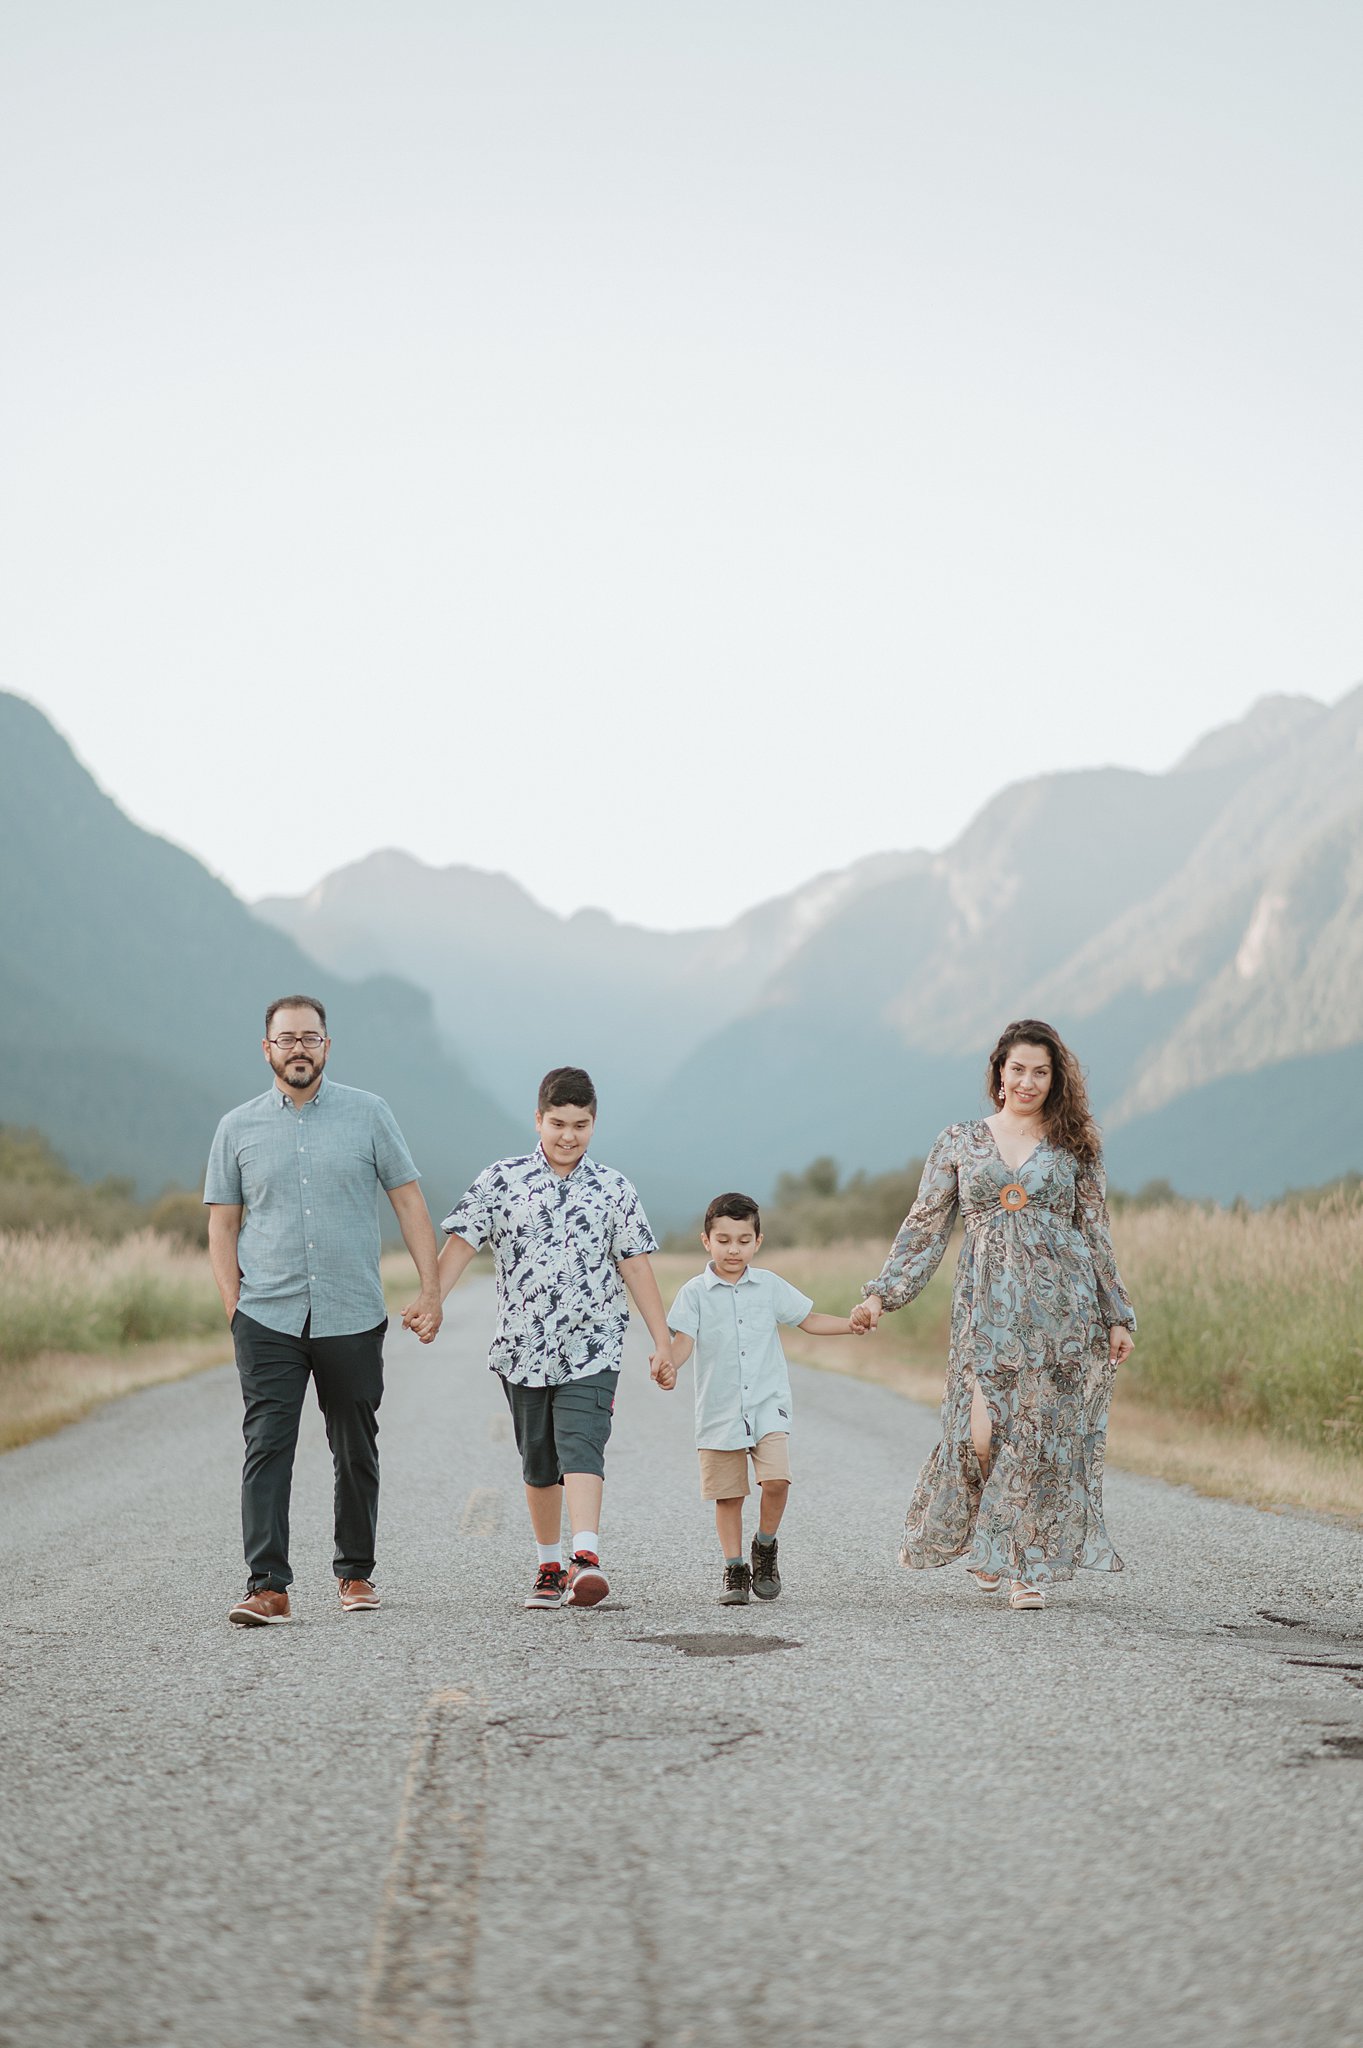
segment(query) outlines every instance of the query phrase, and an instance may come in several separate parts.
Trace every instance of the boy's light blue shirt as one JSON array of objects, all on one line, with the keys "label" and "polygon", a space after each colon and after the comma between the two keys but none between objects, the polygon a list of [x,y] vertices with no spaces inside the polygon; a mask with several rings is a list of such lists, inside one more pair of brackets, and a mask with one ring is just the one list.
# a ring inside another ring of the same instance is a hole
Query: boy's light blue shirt
[{"label": "boy's light blue shirt", "polygon": [[737,1283],[728,1283],[709,1266],[681,1287],[668,1314],[669,1328],[694,1339],[696,1438],[699,1449],[740,1450],[753,1448],[764,1434],[790,1431],[792,1408],[788,1371],[779,1335],[780,1324],[798,1325],[813,1311],[813,1301],[771,1271],[749,1267]]}]

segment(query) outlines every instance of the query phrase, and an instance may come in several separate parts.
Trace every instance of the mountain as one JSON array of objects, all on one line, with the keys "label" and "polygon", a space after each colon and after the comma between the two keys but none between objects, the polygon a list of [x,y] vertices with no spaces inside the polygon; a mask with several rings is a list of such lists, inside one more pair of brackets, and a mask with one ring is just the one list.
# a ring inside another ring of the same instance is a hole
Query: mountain
[{"label": "mountain", "polygon": [[511,878],[458,865],[436,869],[390,849],[335,872],[304,898],[266,898],[255,910],[335,972],[419,972],[448,1046],[509,1111],[524,1116],[543,1072],[557,1064],[588,1066],[616,1129],[648,1101],[662,1074],[676,1066],[699,1040],[758,1001],[764,986],[826,916],[884,879],[911,870],[925,855],[878,855],[749,911],[726,928],[666,933],[617,922],[600,910],[583,910],[565,920],[544,908]]},{"label": "mountain", "polygon": [[432,991],[441,1028],[475,1076],[510,1108],[554,1059],[581,1058],[603,1083],[605,1151],[638,1177],[662,1221],[684,1218],[720,1183],[766,1191],[778,1171],[828,1151],[845,1166],[881,1170],[922,1151],[941,1124],[980,1107],[983,1058],[1000,1025],[1018,1014],[1048,1016],[1075,1045],[1089,1072],[1114,1179],[1130,1185],[1165,1176],[1190,1194],[1260,1198],[1363,1166],[1363,1116],[1340,1081],[1363,1038],[1363,689],[1328,707],[1306,696],[1272,696],[1200,742],[1166,775],[1107,768],[1030,778],[994,796],[946,851],[889,853],[818,880],[715,931],[664,934],[618,925],[599,911],[556,919],[505,877],[428,867],[389,852],[328,878],[309,898],[258,907],[333,970],[403,966]]},{"label": "mountain", "polygon": [[518,1126],[474,1085],[441,1044],[426,993],[392,976],[348,983],[307,957],[291,940],[259,919],[190,855],[132,824],[97,786],[41,712],[20,698],[0,692],[0,1123],[38,1127],[82,1176],[127,1175],[147,1194],[171,1180],[197,1186],[218,1116],[270,1083],[260,1051],[264,1007],[273,996],[305,989],[327,1004],[334,1045],[329,1072],[387,1096],[406,1133],[434,1205],[457,1193],[487,1158],[519,1141]]}]

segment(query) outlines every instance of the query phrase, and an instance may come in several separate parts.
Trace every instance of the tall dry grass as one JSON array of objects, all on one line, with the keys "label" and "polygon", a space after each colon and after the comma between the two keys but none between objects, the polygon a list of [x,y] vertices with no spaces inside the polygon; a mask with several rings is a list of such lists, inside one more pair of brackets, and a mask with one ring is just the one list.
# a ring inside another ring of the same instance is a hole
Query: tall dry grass
[{"label": "tall dry grass", "polygon": [[1167,1207],[1129,1213],[1120,1218],[1114,1233],[1122,1272],[1135,1303],[1139,1325],[1137,1348],[1124,1376],[1128,1396],[1219,1422],[1262,1429],[1293,1442],[1363,1453],[1363,1206],[1343,1192],[1312,1207],[1279,1207],[1249,1213]]},{"label": "tall dry grass", "polygon": [[222,1307],[204,1255],[147,1229],[110,1245],[65,1232],[45,1234],[0,1233],[0,1389],[3,1368],[48,1352],[98,1354],[163,1340],[214,1334],[222,1327]]},{"label": "tall dry grass", "polygon": [[[1121,1379],[1125,1398],[1222,1424],[1264,1430],[1287,1441],[1363,1454],[1363,1205],[1343,1193],[1310,1208],[1280,1207],[1244,1213],[1177,1205],[1125,1211],[1113,1225],[1118,1264],[1138,1314],[1137,1348]],[[846,1314],[883,1260],[885,1246],[873,1244],[786,1249],[767,1259],[830,1313]],[[927,1289],[910,1307],[884,1319],[877,1340],[898,1354],[938,1365],[946,1358],[955,1244]],[[693,1272],[698,1261],[677,1261]]]},{"label": "tall dry grass", "polygon": [[[1113,1462],[1261,1505],[1295,1504],[1356,1516],[1363,1511],[1363,1205],[1343,1190],[1313,1206],[1286,1205],[1254,1212],[1207,1210],[1181,1205],[1126,1209],[1115,1218],[1113,1243],[1139,1322],[1136,1350],[1118,1379],[1110,1443]],[[788,1348],[799,1359],[886,1382],[914,1398],[935,1402],[941,1393],[948,1341],[955,1242],[923,1295],[907,1309],[884,1318],[874,1339],[817,1339],[794,1333]],[[846,1314],[884,1261],[885,1243],[785,1248],[761,1259],[808,1293],[825,1313]],[[699,1268],[700,1258],[668,1256],[657,1261],[665,1293]]]}]

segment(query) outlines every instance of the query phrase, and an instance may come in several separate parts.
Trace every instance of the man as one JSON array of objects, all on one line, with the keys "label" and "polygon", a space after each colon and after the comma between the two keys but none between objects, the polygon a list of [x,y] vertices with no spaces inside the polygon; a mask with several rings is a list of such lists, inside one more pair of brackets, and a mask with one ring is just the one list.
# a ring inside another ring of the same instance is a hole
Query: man
[{"label": "man", "polygon": [[406,1320],[424,1344],[433,1341],[442,1320],[436,1237],[411,1156],[388,1106],[380,1097],[324,1078],[330,1047],[323,1004],[296,994],[269,1004],[262,1049],[275,1081],[264,1094],[224,1115],[214,1139],[205,1183],[211,1265],[232,1330],[245,1405],[242,1513],[248,1587],[227,1618],[238,1625],[259,1626],[290,1621],[289,1496],[297,1433],[309,1377],[314,1381],[335,1465],[335,1574],[343,1610],[364,1612],[380,1605],[373,1583],[379,1478],[376,1438],[387,1317],[379,1271],[378,1187],[385,1189],[418,1272],[421,1291]]}]

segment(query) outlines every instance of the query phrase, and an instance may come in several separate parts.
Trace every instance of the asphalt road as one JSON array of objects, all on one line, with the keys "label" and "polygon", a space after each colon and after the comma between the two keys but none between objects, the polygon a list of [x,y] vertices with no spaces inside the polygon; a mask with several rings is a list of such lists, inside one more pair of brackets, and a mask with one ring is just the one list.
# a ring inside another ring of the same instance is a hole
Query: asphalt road
[{"label": "asphalt road", "polygon": [[329,1463],[315,1410],[304,1427],[294,1497],[297,1626],[246,1632],[224,1621],[241,1581],[238,1540],[239,1394],[230,1368],[133,1397],[0,1462],[0,1517],[9,1584],[3,1637],[2,2048],[465,2048],[674,2048],[720,2040],[751,2048],[949,2048],[1363,2045],[1363,1537],[1111,1475],[1109,1522],[1129,1570],[1064,1588],[1044,1614],[1015,1614],[977,1594],[960,1569],[911,1575],[894,1563],[903,1508],[935,1418],[883,1389],[801,1369],[780,1601],[719,1610],[714,1532],[696,1495],[688,1381],[670,1398],[651,1387],[637,1341],[622,1385],[606,1495],[611,1602],[590,1613],[521,1611],[532,1562],[504,1401],[483,1363],[491,1292],[474,1281],[430,1352],[392,1336],[382,1433],[381,1613],[343,1617],[330,1579]]}]

